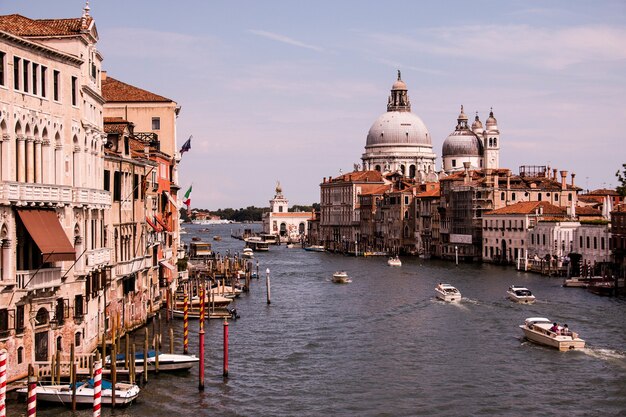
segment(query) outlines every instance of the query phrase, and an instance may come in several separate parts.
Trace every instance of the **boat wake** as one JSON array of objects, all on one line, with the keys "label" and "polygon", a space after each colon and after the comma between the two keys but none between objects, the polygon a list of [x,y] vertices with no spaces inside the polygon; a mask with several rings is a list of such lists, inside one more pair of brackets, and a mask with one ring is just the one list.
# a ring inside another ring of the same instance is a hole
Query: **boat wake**
[{"label": "boat wake", "polygon": [[619,351],[611,349],[596,348],[590,347],[586,347],[580,351],[589,356],[599,359],[613,362],[624,369],[626,369],[626,353]]}]

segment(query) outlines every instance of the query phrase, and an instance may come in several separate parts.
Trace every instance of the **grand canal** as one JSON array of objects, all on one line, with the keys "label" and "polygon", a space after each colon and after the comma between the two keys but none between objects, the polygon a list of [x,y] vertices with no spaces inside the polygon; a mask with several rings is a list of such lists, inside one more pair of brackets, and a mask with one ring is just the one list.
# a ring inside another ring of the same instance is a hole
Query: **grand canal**
[{"label": "grand canal", "polygon": [[[450,263],[404,258],[402,268],[388,267],[385,258],[359,258],[307,251],[282,245],[256,255],[261,273],[260,280],[253,280],[251,292],[240,297],[234,304],[242,318],[230,323],[230,378],[222,378],[222,322],[214,320],[207,325],[206,390],[198,392],[198,370],[174,375],[163,373],[151,377],[136,404],[124,409],[104,409],[103,416],[437,416],[607,416],[626,415],[626,300],[622,298],[602,298],[581,289],[563,288],[560,280],[491,265]],[[526,342],[518,325],[529,316],[544,316],[566,324],[585,339],[589,347],[582,351],[560,352]],[[200,231],[207,226],[187,226],[186,241],[197,235],[208,241],[215,235],[222,235],[222,242],[213,242],[216,252],[240,252],[244,243],[230,238],[230,231],[244,225],[209,226],[209,233]],[[509,284],[528,286],[539,299],[535,305],[515,305],[504,298]],[[460,305],[446,304],[434,300],[434,286],[439,282],[448,282],[460,289],[464,296]],[[38,416],[90,416],[90,409],[73,414],[63,407],[39,408]],[[347,285],[333,284],[330,279],[335,270],[347,270],[354,282]],[[198,325],[190,323],[190,352],[197,353]],[[25,403],[10,403],[8,416],[25,415]],[[182,321],[174,321],[177,351],[182,351]],[[271,304],[266,303],[265,269],[270,268]]]}]

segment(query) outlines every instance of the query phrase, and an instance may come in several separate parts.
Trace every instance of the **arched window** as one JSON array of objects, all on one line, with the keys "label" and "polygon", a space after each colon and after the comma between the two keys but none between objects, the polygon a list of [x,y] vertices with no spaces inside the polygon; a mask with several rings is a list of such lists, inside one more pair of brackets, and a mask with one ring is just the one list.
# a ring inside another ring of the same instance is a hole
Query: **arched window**
[{"label": "arched window", "polygon": [[409,177],[411,178],[415,178],[416,174],[416,169],[415,165],[411,164],[409,168]]},{"label": "arched window", "polygon": [[58,351],[62,351],[62,337],[60,336],[59,335],[56,339],[56,350]]},{"label": "arched window", "polygon": [[501,200],[504,201],[505,199],[505,192],[501,192]]},{"label": "arched window", "polygon": [[376,165],[375,168],[375,170],[380,172],[381,171],[381,167],[380,165]]},{"label": "arched window", "polygon": [[305,232],[305,226],[304,222],[301,222],[299,225],[299,226],[298,230],[300,235],[303,235]]},{"label": "arched window", "polygon": [[495,147],[499,146],[497,144],[497,138],[493,138],[493,146]]},{"label": "arched window", "polygon": [[400,168],[401,173],[404,175],[405,175],[405,165],[401,165]]},{"label": "arched window", "polygon": [[79,347],[81,344],[81,340],[82,340],[81,336],[81,332],[80,331],[75,333],[75,337],[74,342],[76,347]]},{"label": "arched window", "polygon": [[49,313],[47,309],[42,307],[38,310],[36,315],[35,318],[35,325],[39,326],[47,324],[49,321]]},{"label": "arched window", "polygon": [[405,220],[409,218],[409,214],[408,210],[405,210],[404,214],[404,218]]}]

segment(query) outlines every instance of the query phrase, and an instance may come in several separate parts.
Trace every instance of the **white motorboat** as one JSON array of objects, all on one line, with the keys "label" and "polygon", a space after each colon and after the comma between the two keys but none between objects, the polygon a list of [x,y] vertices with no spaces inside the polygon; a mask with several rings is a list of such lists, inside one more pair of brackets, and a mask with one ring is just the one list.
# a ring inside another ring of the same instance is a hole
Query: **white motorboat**
[{"label": "white motorboat", "polygon": [[[159,371],[170,371],[187,370],[197,364],[200,359],[194,355],[159,353],[158,358],[158,367]],[[156,371],[157,356],[155,350],[149,350],[147,355],[146,364],[149,371]],[[137,352],[135,355],[135,365],[136,369],[143,369],[144,361],[144,352]],[[116,355],[116,367],[125,367],[125,353]],[[104,364],[110,365],[110,358],[108,355]]]},{"label": "white motorboat", "polygon": [[520,303],[531,304],[535,302],[536,298],[529,289],[519,286],[511,285],[507,292],[507,297],[511,300],[515,302]]},{"label": "white motorboat", "polygon": [[322,245],[312,245],[304,247],[304,250],[309,251],[320,252],[324,252],[325,250],[324,246]]},{"label": "white motorboat", "polygon": [[333,274],[333,276],[332,281],[336,283],[349,283],[353,281],[348,277],[348,276],[347,272],[343,271],[338,271]]},{"label": "white motorboat", "polygon": [[396,257],[390,257],[387,262],[389,266],[402,266],[402,263],[398,256],[394,256]]},{"label": "white motorboat", "polygon": [[552,323],[549,319],[540,317],[532,317],[526,319],[523,325],[519,325],[528,340],[564,351],[576,349],[581,349],[585,347],[585,341],[577,336],[578,334],[569,330],[566,324],[562,327]]},{"label": "white motorboat", "polygon": [[[72,385],[68,383],[65,384],[52,385],[38,384],[35,389],[37,401],[43,401],[72,405]],[[115,388],[115,402],[116,406],[129,404],[136,399],[140,392],[140,388],[136,384],[120,383],[116,383]],[[76,387],[76,404],[93,404],[94,398],[94,384],[93,379],[86,381],[77,382]],[[101,387],[101,405],[111,405],[113,396],[112,391],[112,383],[106,380],[102,380]],[[28,394],[28,387],[17,389],[18,394]]]},{"label": "white motorboat", "polygon": [[586,288],[590,285],[591,280],[587,278],[577,277],[572,277],[565,279],[563,283],[563,287],[577,287]]},{"label": "white motorboat", "polygon": [[436,296],[440,300],[448,302],[460,302],[462,296],[458,289],[451,285],[443,283],[439,283],[435,288]]},{"label": "white motorboat", "polygon": [[254,257],[254,253],[253,249],[249,247],[245,247],[242,251],[242,258],[247,258],[249,259]]}]

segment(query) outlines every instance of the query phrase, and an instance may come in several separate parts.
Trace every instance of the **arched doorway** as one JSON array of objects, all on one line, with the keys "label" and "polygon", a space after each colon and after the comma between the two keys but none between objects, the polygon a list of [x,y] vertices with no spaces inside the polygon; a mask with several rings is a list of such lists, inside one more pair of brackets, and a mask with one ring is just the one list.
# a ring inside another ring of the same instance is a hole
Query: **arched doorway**
[{"label": "arched doorway", "polygon": [[502,238],[501,245],[501,262],[506,263],[507,261],[507,245],[505,240],[503,239]]}]

